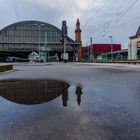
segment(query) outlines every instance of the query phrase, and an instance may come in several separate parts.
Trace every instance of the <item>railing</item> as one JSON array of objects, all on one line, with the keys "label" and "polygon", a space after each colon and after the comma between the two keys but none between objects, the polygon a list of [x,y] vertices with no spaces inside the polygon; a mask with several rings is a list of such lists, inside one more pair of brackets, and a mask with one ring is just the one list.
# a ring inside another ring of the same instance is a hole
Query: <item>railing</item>
[{"label": "railing", "polygon": [[87,59],[89,60],[82,60],[82,62],[88,62],[101,63],[135,63],[133,64],[138,63],[140,63],[140,55],[138,55],[137,58],[137,60],[128,60],[128,57],[126,56],[117,57],[113,57],[113,59],[109,58],[103,58],[99,60],[97,59],[91,60]]}]

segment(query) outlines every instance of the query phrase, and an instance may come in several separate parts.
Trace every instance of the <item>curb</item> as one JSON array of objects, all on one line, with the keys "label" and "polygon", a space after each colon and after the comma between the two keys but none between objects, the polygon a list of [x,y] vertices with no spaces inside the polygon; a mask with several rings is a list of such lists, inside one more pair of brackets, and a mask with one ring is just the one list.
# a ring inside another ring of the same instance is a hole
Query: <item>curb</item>
[{"label": "curb", "polygon": [[0,72],[5,72],[6,71],[13,70],[13,65],[0,65]]}]

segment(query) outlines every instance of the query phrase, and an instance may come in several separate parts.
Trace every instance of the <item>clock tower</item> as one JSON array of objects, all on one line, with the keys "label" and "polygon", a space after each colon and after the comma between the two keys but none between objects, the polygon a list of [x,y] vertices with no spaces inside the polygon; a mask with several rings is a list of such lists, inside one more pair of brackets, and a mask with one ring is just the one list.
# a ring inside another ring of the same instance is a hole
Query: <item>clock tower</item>
[{"label": "clock tower", "polygon": [[77,56],[78,54],[77,58],[78,56],[78,61],[81,61],[82,59],[82,45],[81,36],[81,32],[82,32],[80,28],[80,23],[78,18],[76,24],[75,37],[75,41],[77,45]]}]

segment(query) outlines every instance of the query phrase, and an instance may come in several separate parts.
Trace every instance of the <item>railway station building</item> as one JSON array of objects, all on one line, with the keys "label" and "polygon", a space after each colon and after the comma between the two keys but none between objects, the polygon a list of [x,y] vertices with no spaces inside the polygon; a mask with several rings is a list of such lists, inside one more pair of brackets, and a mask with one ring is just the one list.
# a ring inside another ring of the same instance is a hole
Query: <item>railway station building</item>
[{"label": "railway station building", "polygon": [[[18,57],[27,58],[30,53],[34,51],[43,55],[49,57],[57,55],[59,61],[62,61],[63,59],[64,45],[63,47],[62,33],[61,29],[58,28],[50,24],[44,22],[38,21],[22,21],[20,22],[14,23],[5,27],[4,28],[0,30],[0,55],[1,59],[5,59],[5,57],[9,56],[13,56]],[[75,41],[71,39],[71,38],[67,36],[66,41],[66,51],[68,54],[68,59],[69,61],[73,61],[75,60],[75,56],[76,48]]]}]

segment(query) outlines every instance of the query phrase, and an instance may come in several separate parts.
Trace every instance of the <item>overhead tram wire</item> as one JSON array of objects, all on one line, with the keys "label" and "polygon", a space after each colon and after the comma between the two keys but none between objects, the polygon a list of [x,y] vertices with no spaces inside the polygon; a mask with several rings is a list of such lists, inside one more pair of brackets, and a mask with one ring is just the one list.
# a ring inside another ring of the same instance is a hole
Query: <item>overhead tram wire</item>
[{"label": "overhead tram wire", "polygon": [[[116,30],[116,29],[120,28],[124,26],[137,20],[140,19],[140,16],[139,16],[137,17],[136,17],[128,21],[127,23],[119,25],[119,26],[113,28],[112,30],[105,32],[105,35]],[[99,38],[101,35],[97,36],[94,38]]]},{"label": "overhead tram wire", "polygon": [[94,0],[91,0],[89,3],[88,7],[84,10],[86,11],[82,13],[80,17],[81,17],[82,20],[85,16],[86,15],[88,15],[85,13],[88,13],[89,9],[92,7]]},{"label": "overhead tram wire", "polygon": [[19,16],[16,3],[16,0],[12,0],[13,6],[15,13],[15,14],[18,19]]},{"label": "overhead tram wire", "polygon": [[116,22],[119,23],[118,20],[119,22],[120,18],[124,20],[123,21],[125,24],[124,17],[130,10],[131,9],[132,9],[134,5],[139,1],[137,0],[135,0],[125,11],[124,9],[125,13],[124,11],[117,19]]},{"label": "overhead tram wire", "polygon": [[140,16],[137,17],[132,19],[128,21],[128,22],[118,26],[109,31],[106,32],[108,33],[114,31],[119,28],[130,23],[134,22],[136,20],[140,19]]},{"label": "overhead tram wire", "polygon": [[[111,0],[106,0],[103,4],[95,13],[96,14],[98,14],[105,6],[108,2],[109,1]],[[84,28],[91,22],[91,21],[93,17],[94,16],[96,15],[92,15],[92,17],[90,17],[90,19],[81,27]]]},{"label": "overhead tram wire", "polygon": [[[135,0],[131,5],[124,10],[122,11],[126,11],[122,13],[117,19],[117,23],[119,23],[118,20],[119,22],[121,16],[123,19],[123,24],[125,24],[124,18],[124,14],[125,16],[130,10],[138,1],[139,0]],[[103,32],[104,35],[102,36],[105,36],[105,34]],[[105,28],[104,31],[106,30]],[[129,9],[129,10],[128,11],[128,9]],[[113,24],[113,21],[112,22]],[[110,25],[111,25],[111,24],[110,23]],[[120,26],[120,25],[119,24],[119,26]],[[113,26],[112,27],[113,29]],[[101,27],[100,26],[100,28],[101,28]]]},{"label": "overhead tram wire", "polygon": [[[110,21],[106,21],[106,23],[103,24],[102,26],[101,25],[99,30],[101,30],[102,29],[103,31],[106,31],[106,29],[110,27],[110,25],[112,25],[114,21],[113,19],[114,17],[112,17],[112,19]],[[124,4],[121,4],[121,7],[118,7],[117,11],[120,10],[123,7],[122,5]],[[107,25],[107,27],[104,28],[104,25]],[[120,18],[120,17],[117,17],[117,19],[116,20],[118,21],[118,18]],[[96,30],[98,30],[97,28]],[[115,22],[115,23],[117,23]],[[110,22],[111,21],[111,22]],[[103,29],[102,28],[103,28]],[[96,32],[96,31],[95,32]],[[101,32],[101,31],[100,32]]]},{"label": "overhead tram wire", "polygon": [[[117,27],[115,27],[112,29],[108,31],[107,31],[104,33],[104,36],[109,33],[112,32],[118,29],[118,28],[120,28],[132,22],[133,22],[137,20],[140,18],[140,16],[137,17],[132,19],[133,19],[128,21],[126,24],[124,21],[123,24],[117,26]],[[125,11],[120,16],[122,16],[122,17],[125,16],[130,11],[130,9],[132,9],[132,7],[138,2],[138,0],[135,0],[134,2],[132,2],[132,4],[128,8],[125,8],[125,10],[122,10],[122,11]],[[101,37],[101,35],[97,36],[95,38],[98,38]],[[107,29],[104,29],[104,31]],[[120,18],[120,17],[119,17]],[[119,19],[120,20],[120,19]],[[124,20],[124,19],[123,19]],[[111,24],[110,24],[111,25]],[[101,34],[101,33],[100,33]]]},{"label": "overhead tram wire", "polygon": [[126,10],[124,13],[123,15],[122,13],[122,16],[126,15],[130,10],[138,1],[139,0],[135,0]]}]

